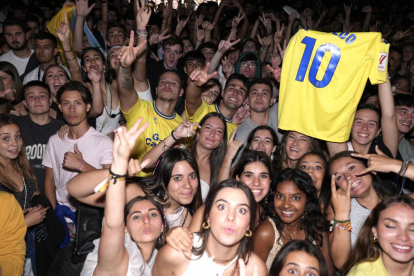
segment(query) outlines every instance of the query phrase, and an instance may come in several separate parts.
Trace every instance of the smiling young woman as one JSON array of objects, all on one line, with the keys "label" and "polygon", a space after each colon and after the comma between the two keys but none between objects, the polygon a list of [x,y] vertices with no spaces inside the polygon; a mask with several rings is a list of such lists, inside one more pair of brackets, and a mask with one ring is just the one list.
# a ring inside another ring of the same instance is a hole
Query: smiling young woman
[{"label": "smiling young woman", "polygon": [[407,276],[414,275],[413,267],[414,261],[414,200],[407,196],[394,196],[386,199],[377,205],[370,214],[360,232],[355,249],[351,253],[348,260],[343,269],[343,273],[351,276],[358,275],[394,275]]}]

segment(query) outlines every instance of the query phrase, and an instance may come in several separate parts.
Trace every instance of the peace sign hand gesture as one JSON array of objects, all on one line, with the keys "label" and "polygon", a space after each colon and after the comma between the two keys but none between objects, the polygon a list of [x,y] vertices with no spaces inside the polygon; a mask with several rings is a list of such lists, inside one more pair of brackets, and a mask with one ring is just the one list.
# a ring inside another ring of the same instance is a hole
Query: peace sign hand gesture
[{"label": "peace sign hand gesture", "polygon": [[336,189],[335,177],[336,176],[332,175],[331,180],[331,189],[332,195],[331,200],[335,215],[335,219],[340,220],[348,220],[350,216],[351,202],[351,197],[350,193],[352,185],[352,183],[347,182],[347,189],[345,190],[341,189],[343,188]]},{"label": "peace sign hand gesture", "polygon": [[140,0],[141,2],[141,8],[138,2],[140,1],[138,0],[136,0],[136,21],[137,29],[146,29],[146,27],[148,23],[151,16],[152,11],[151,8],[147,7],[146,4],[145,0]]},{"label": "peace sign hand gesture", "polygon": [[208,80],[209,80],[217,75],[217,73],[216,71],[210,74],[208,74],[208,70],[210,66],[210,64],[211,63],[207,62],[203,69],[198,68],[193,71],[190,76],[190,78],[195,85],[199,87],[208,82]]},{"label": "peace sign hand gesture", "polygon": [[223,54],[233,46],[239,42],[241,40],[239,39],[238,39],[233,42],[231,42],[231,39],[233,35],[233,32],[231,32],[227,40],[224,40],[220,41],[218,48],[218,51],[222,53]]},{"label": "peace sign hand gesture", "polygon": [[376,150],[377,154],[367,154],[353,153],[352,156],[359,158],[363,158],[368,160],[368,167],[362,171],[361,172],[357,172],[357,175],[362,175],[366,174],[370,172],[374,174],[376,174],[376,172],[381,172],[386,173],[393,172],[398,173],[401,167],[402,161],[390,158],[387,156],[376,146],[375,150]]},{"label": "peace sign hand gesture", "polygon": [[146,40],[141,43],[137,46],[133,48],[134,38],[134,31],[131,31],[129,43],[129,46],[123,46],[119,52],[118,54],[118,58],[120,61],[120,66],[124,68],[130,67],[133,63],[137,57],[146,46],[147,41]]}]

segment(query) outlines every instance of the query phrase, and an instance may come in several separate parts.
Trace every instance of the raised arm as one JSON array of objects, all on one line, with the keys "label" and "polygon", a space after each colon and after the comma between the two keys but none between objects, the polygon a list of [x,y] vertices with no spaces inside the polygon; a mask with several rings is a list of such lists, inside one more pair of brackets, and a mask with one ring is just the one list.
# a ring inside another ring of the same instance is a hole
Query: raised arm
[{"label": "raised arm", "polygon": [[366,13],[361,32],[369,32],[369,25],[371,20],[372,12],[372,7],[369,5],[363,7],[363,12]]},{"label": "raised arm", "polygon": [[398,131],[395,113],[394,100],[390,80],[387,75],[387,80],[385,83],[379,84],[378,89],[378,93],[379,101],[381,109],[381,122],[382,134],[384,143],[390,151],[395,159],[397,155],[399,142]]},{"label": "raised arm", "polygon": [[[351,232],[345,229],[341,229],[339,225],[337,226],[333,226],[333,230],[330,235],[330,256],[336,268],[340,269],[346,262],[351,251]],[[351,200],[350,191],[352,186],[349,182],[346,192],[340,188],[338,190],[336,189],[335,178],[333,175],[331,178],[332,204],[334,211],[334,219],[340,223],[345,222],[350,220]]]},{"label": "raised arm", "polygon": [[[125,233],[124,210],[126,202],[125,189],[126,185],[125,178],[111,179],[108,188],[106,195],[106,202],[105,215],[98,253],[98,262],[93,275],[110,274],[125,274],[128,270],[129,257],[124,244]],[[148,126],[150,123],[145,123],[141,128],[137,128],[142,121],[141,117],[127,133],[126,127],[119,128],[115,133],[113,152],[113,162],[110,171],[110,175],[115,176],[126,176],[127,172],[130,153],[135,144],[136,140]],[[142,168],[146,165],[142,163]]]},{"label": "raised arm", "polygon": [[201,86],[208,82],[208,80],[217,75],[217,72],[214,72],[208,75],[208,69],[210,64],[207,62],[203,69],[195,69],[192,73],[188,78],[186,93],[186,108],[189,115],[192,116],[201,105],[202,104],[201,91],[202,93]]},{"label": "raised arm", "polygon": [[105,1],[101,1],[101,16],[102,22],[101,27],[101,31],[104,37],[105,41],[107,40],[107,36],[106,38],[109,23],[108,18],[108,5],[107,0],[103,0]]},{"label": "raised arm", "polygon": [[72,47],[70,43],[70,29],[66,13],[64,13],[64,23],[61,22],[59,27],[55,29],[59,40],[61,41],[65,58],[71,74],[71,80],[74,81],[83,82],[81,73],[81,69],[77,61],[77,57],[75,53],[73,51]]},{"label": "raised arm", "polygon": [[[136,60],[134,64],[133,76],[134,78],[134,87],[136,92],[146,92],[149,88],[147,77],[146,63],[147,47],[143,47]],[[147,35],[146,27],[149,21],[151,14],[151,9],[146,6],[145,0],[141,0],[141,9],[137,2],[136,7],[136,28],[138,32],[138,44],[143,43],[146,39],[146,33]]]},{"label": "raised arm", "polygon": [[142,49],[147,47],[147,41],[145,40],[140,44],[136,47],[133,47],[134,39],[134,31],[131,31],[129,46],[123,46],[119,52],[120,66],[119,72],[117,77],[120,101],[120,105],[123,111],[128,112],[135,104],[138,100],[138,95],[134,88],[134,79],[132,75],[131,65],[139,54]]},{"label": "raised arm", "polygon": [[84,48],[83,44],[84,26],[85,19],[87,15],[88,15],[95,5],[96,4],[92,4],[89,8],[88,5],[88,1],[86,0],[78,0],[80,1],[76,1],[76,19],[74,31],[74,49],[77,54],[80,55],[83,48]]},{"label": "raised arm", "polygon": [[89,70],[87,72],[88,77],[91,82],[92,86],[92,99],[93,99],[91,108],[88,114],[88,118],[95,118],[101,115],[103,111],[104,102],[103,99],[103,95],[101,89],[101,85],[102,72],[99,72],[96,67],[91,66]]},{"label": "raised arm", "polygon": [[210,74],[217,70],[218,67],[223,56],[232,46],[236,44],[240,41],[239,39],[233,42],[229,42],[231,41],[232,34],[231,32],[227,40],[224,40],[220,41],[218,48],[210,63],[209,69],[208,72]]}]

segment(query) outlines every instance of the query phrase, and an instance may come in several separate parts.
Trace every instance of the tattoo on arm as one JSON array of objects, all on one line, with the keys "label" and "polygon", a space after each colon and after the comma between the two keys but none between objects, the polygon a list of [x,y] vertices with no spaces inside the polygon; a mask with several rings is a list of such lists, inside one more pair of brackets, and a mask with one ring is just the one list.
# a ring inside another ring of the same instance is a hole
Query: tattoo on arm
[{"label": "tattoo on arm", "polygon": [[126,90],[133,90],[134,84],[133,79],[131,73],[131,67],[125,68],[121,66],[120,69],[121,78],[122,88]]}]

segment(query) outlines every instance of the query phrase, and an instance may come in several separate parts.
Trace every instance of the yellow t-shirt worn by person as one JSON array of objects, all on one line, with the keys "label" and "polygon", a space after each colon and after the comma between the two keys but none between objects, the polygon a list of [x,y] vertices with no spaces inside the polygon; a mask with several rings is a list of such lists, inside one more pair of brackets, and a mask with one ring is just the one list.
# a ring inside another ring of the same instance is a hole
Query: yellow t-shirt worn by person
[{"label": "yellow t-shirt worn by person", "polygon": [[[347,276],[398,276],[396,275],[390,275],[386,270],[383,264],[382,259],[380,256],[376,261],[370,262],[366,262],[360,263],[352,267],[352,269],[348,272]],[[414,270],[410,275],[414,276]]]},{"label": "yellow t-shirt worn by person", "polygon": [[229,140],[230,137],[233,132],[233,131],[237,129],[237,125],[233,122],[232,118],[226,118],[221,112],[217,104],[208,104],[204,101],[203,100],[201,105],[192,116],[189,116],[187,109],[186,107],[185,109],[186,117],[189,122],[195,122],[199,123],[203,118],[203,117],[209,113],[214,112],[220,113],[225,119],[227,126],[227,139]]},{"label": "yellow t-shirt worn by person", "polygon": [[[131,153],[131,157],[141,161],[143,157],[146,153],[171,134],[172,131],[176,129],[181,122],[183,122],[182,118],[175,113],[171,117],[161,113],[156,106],[156,101],[149,102],[139,99],[132,108],[127,112],[122,111],[122,106],[121,110],[127,123],[127,127],[128,131],[132,127],[139,117],[142,117],[141,125],[147,122],[151,123],[140,137],[139,137],[134,148]],[[144,170],[137,176],[142,177],[150,176],[153,170]]]}]

